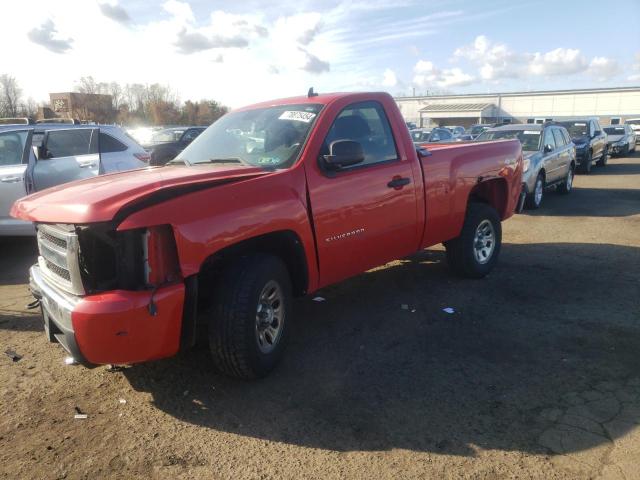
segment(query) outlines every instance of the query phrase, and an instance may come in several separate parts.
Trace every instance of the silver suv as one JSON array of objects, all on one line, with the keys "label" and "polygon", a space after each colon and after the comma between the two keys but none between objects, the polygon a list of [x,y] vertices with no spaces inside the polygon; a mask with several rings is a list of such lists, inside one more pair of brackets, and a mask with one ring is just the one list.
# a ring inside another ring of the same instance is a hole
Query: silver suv
[{"label": "silver suv", "polygon": [[0,126],[0,236],[27,235],[34,235],[35,231],[31,223],[13,219],[8,215],[14,202],[27,194],[71,181],[90,177],[100,174],[147,167],[150,155],[120,128],[115,126],[51,125],[37,124],[39,125],[8,125]]}]

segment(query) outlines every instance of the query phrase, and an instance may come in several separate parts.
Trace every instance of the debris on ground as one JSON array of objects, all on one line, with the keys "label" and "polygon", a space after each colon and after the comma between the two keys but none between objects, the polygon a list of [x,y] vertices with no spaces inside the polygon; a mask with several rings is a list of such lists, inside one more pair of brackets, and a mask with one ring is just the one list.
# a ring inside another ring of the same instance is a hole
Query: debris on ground
[{"label": "debris on ground", "polygon": [[450,307],[445,307],[447,308],[443,308],[443,312],[450,314],[456,313],[455,312],[454,308]]},{"label": "debris on ground", "polygon": [[326,301],[325,297],[317,296],[312,299],[312,300],[316,302],[322,302]]},{"label": "debris on ground", "polygon": [[186,390],[183,392],[183,396],[185,397],[188,396],[189,392],[190,391]]},{"label": "debris on ground", "polygon": [[6,350],[5,351],[5,355],[7,355],[13,362],[17,362],[23,358],[22,355],[20,355],[13,350],[12,349],[8,349]]},{"label": "debris on ground", "polygon": [[407,304],[401,304],[400,308],[403,310],[409,310],[409,305]]},{"label": "debris on ground", "polygon": [[120,404],[125,404],[127,403],[126,399],[120,398],[119,401]]},{"label": "debris on ground", "polygon": [[120,365],[116,365],[108,364],[106,370],[108,372],[109,372],[113,373],[122,371],[126,368],[124,366]]},{"label": "debris on ground", "polygon": [[88,415],[82,411],[79,407],[75,406],[74,408],[76,412],[74,415],[74,419],[84,419],[88,418]]}]

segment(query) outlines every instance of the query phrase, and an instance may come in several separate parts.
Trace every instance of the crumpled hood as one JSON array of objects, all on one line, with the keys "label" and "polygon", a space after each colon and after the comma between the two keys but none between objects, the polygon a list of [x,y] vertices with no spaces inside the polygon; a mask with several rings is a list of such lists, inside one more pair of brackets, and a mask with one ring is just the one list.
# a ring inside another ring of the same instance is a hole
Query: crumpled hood
[{"label": "crumpled hood", "polygon": [[273,172],[259,168],[240,165],[205,165],[201,166],[175,166],[155,167],[97,176],[92,178],[53,187],[22,198],[13,205],[11,212],[13,217],[25,220],[39,222],[80,224],[110,221],[122,210],[155,196],[159,201],[172,195],[186,194],[194,190],[269,174]]}]

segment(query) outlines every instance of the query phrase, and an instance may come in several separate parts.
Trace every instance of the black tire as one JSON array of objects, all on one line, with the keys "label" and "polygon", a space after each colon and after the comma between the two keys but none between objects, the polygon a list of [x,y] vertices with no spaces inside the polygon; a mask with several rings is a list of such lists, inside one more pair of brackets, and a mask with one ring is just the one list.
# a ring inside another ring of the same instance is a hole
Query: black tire
[{"label": "black tire", "polygon": [[574,170],[575,166],[571,165],[570,164],[565,181],[558,185],[558,192],[562,194],[569,194],[573,190]]},{"label": "black tire", "polygon": [[585,159],[580,165],[582,173],[588,174],[591,172],[592,164],[592,152],[588,151]]},{"label": "black tire", "polygon": [[[291,312],[292,287],[288,271],[284,263],[278,258],[270,255],[255,254],[240,258],[228,268],[224,272],[214,287],[213,296],[213,305],[208,321],[208,330],[209,344],[215,366],[226,375],[243,379],[253,379],[266,376],[276,365],[281,357],[287,342]],[[279,320],[281,330],[276,339],[272,339],[272,351],[263,352],[259,343],[257,318],[261,295],[274,281],[282,291],[281,304],[284,312]]]},{"label": "black tire", "polygon": [[[525,204],[528,209],[538,209],[541,205],[544,198],[545,186],[545,178],[542,172],[537,175],[536,181],[534,185],[533,191],[528,194],[525,201]],[[536,190],[538,187],[541,183],[541,195],[539,199],[536,199]]]},{"label": "black tire", "polygon": [[[606,166],[608,161],[608,150],[606,147],[603,151],[601,158],[597,161],[597,166],[602,167]],[[628,150],[628,145],[627,147],[627,152]]]},{"label": "black tire", "polygon": [[[468,205],[467,213],[460,236],[445,243],[447,261],[449,265],[458,275],[469,278],[481,278],[485,276],[492,270],[496,263],[499,255],[501,244],[501,223],[499,215],[494,208],[486,204],[473,202]],[[484,262],[480,262],[476,257],[475,251],[476,233],[478,229],[486,221],[490,222],[494,236],[494,243],[491,253]]]}]

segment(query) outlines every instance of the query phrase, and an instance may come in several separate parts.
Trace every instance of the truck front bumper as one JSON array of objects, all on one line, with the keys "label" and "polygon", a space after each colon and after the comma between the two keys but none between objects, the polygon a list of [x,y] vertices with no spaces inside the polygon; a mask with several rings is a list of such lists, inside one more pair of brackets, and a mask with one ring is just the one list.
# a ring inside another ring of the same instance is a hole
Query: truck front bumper
[{"label": "truck front bumper", "polygon": [[132,291],[118,290],[82,297],[71,295],[50,284],[42,275],[38,264],[30,268],[30,287],[34,296],[40,300],[45,331],[49,341],[60,343],[78,362],[88,366],[98,364],[126,364],[143,362],[175,355],[179,349],[185,288],[183,283],[169,285],[155,290]]}]

